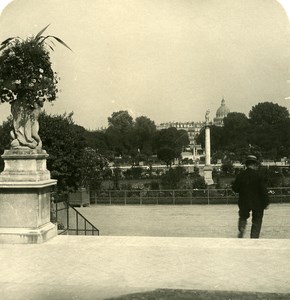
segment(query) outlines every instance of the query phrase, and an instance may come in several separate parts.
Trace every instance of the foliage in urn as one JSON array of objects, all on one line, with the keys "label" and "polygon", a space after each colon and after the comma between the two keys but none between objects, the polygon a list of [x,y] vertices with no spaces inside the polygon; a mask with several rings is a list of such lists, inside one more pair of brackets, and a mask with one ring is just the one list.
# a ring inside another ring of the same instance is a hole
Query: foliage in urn
[{"label": "foliage in urn", "polygon": [[52,46],[47,43],[50,39],[54,39],[70,49],[62,40],[54,36],[43,36],[42,34],[49,25],[48,25],[35,36],[29,37],[25,39],[18,37],[9,38],[2,42],[0,48],[0,99],[1,103],[7,102],[11,104],[15,101],[21,102],[23,107],[34,107],[34,104],[46,101],[50,102],[55,100],[58,91],[57,86],[58,80],[57,73],[52,70],[49,51],[47,49],[48,47],[53,50]]},{"label": "foliage in urn", "polygon": [[56,100],[57,86],[57,78],[51,67],[51,63],[49,59],[49,54],[45,49],[43,44],[38,44],[32,39],[28,39],[22,42],[17,40],[4,50],[0,58],[0,77],[1,101],[2,103],[7,102],[11,103],[16,100],[21,102],[25,105],[33,107],[34,102],[40,98],[44,100],[51,101]]}]

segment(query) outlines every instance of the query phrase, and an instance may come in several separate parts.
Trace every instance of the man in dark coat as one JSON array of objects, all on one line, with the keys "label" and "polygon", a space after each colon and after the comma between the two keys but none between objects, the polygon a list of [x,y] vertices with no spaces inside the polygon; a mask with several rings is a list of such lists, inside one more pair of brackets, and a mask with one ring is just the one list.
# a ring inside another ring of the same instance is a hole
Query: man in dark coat
[{"label": "man in dark coat", "polygon": [[245,163],[247,169],[238,174],[234,182],[232,187],[235,193],[239,193],[239,198],[238,202],[239,210],[239,215],[238,228],[239,232],[238,237],[241,238],[244,236],[247,220],[252,210],[252,215],[251,238],[259,238],[262,222],[264,211],[269,205],[269,200],[265,182],[264,178],[258,172],[258,161],[256,157],[252,155],[247,157]]}]

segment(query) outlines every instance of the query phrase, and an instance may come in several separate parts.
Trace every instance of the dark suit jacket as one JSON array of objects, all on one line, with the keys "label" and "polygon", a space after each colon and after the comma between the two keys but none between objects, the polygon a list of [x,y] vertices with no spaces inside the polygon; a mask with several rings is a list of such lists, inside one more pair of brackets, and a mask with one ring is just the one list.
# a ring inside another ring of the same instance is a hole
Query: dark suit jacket
[{"label": "dark suit jacket", "polygon": [[248,168],[247,169],[238,174],[234,182],[232,187],[235,193],[239,193],[239,200],[238,202],[240,209],[258,210],[262,210],[266,208],[269,203],[269,199],[264,178],[255,170]]}]

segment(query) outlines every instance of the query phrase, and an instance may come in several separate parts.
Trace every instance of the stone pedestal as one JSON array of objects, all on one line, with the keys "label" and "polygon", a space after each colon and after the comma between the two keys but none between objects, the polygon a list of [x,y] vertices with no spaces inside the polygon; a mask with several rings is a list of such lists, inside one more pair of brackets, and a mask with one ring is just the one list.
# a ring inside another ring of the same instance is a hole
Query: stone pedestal
[{"label": "stone pedestal", "polygon": [[5,169],[0,175],[0,243],[41,243],[57,235],[57,227],[50,222],[50,194],[52,186],[56,184],[56,180],[50,179],[50,173],[46,167],[46,159],[49,155],[43,150],[18,149],[16,150],[6,150],[2,156],[5,164]]},{"label": "stone pedestal", "polygon": [[212,178],[212,168],[209,164],[208,166],[205,166],[203,170],[203,174],[205,182],[208,185],[213,185],[214,183],[213,179]]}]

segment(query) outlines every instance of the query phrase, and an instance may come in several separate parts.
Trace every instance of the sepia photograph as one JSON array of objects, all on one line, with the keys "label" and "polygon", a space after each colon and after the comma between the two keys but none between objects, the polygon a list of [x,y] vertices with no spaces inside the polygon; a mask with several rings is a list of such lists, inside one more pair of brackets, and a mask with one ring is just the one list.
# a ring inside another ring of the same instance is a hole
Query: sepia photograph
[{"label": "sepia photograph", "polygon": [[67,300],[71,299],[128,300],[285,300],[290,298],[290,1],[286,0],[0,0],[0,300]]}]

